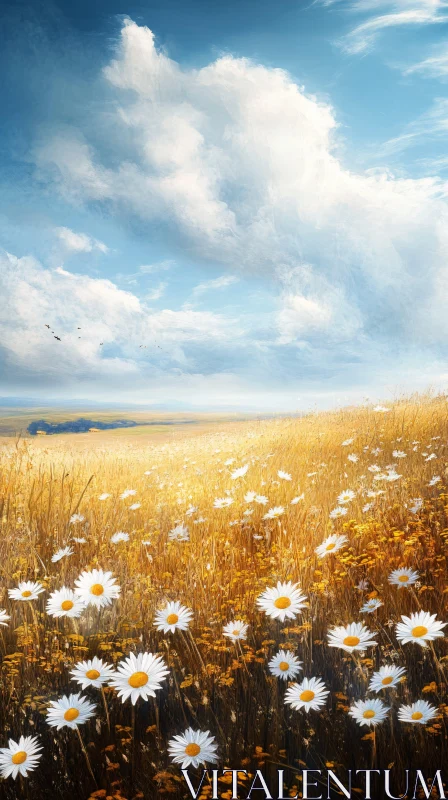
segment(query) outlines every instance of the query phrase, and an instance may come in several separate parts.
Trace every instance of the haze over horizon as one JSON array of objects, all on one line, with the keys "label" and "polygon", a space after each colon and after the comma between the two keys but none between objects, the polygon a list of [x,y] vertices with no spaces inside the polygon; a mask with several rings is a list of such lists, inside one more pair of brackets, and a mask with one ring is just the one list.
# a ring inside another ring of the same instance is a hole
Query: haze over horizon
[{"label": "haze over horizon", "polygon": [[3,4],[2,107],[8,109],[0,134],[0,396],[77,401],[285,412],[391,400],[400,393],[447,388],[446,350],[448,270],[447,155],[446,151],[448,46],[445,4],[439,0],[335,0],[226,3],[225,8],[192,0],[187,11],[180,0],[126,3],[126,17],[116,0],[72,4],[59,0],[39,6],[25,2]]}]

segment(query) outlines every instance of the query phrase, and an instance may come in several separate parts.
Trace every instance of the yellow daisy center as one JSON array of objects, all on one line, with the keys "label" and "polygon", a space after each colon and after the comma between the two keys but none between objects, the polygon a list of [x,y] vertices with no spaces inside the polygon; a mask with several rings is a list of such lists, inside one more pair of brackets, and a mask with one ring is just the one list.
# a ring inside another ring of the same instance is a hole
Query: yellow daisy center
[{"label": "yellow daisy center", "polygon": [[353,647],[357,646],[360,642],[359,638],[355,636],[348,636],[343,640],[343,644],[348,647]]},{"label": "yellow daisy center", "polygon": [[196,756],[200,753],[201,749],[199,745],[195,743],[191,743],[186,746],[185,750],[185,754],[191,757],[195,757]]},{"label": "yellow daisy center", "polygon": [[14,765],[18,765],[22,764],[26,761],[27,757],[27,753],[24,751],[19,751],[13,755],[11,760]]},{"label": "yellow daisy center", "polygon": [[279,609],[284,609],[288,608],[291,604],[291,599],[285,596],[284,596],[277,598],[274,602],[274,606]]},{"label": "yellow daisy center", "polygon": [[135,689],[140,688],[144,686],[148,683],[149,678],[146,672],[139,671],[132,674],[128,679],[128,683],[131,687]]},{"label": "yellow daisy center", "polygon": [[398,577],[399,582],[405,583],[409,581],[409,576],[407,575],[402,575]]},{"label": "yellow daisy center", "polygon": [[74,708],[69,708],[64,714],[64,719],[68,722],[74,721],[78,718],[79,714],[80,713],[78,709]]},{"label": "yellow daisy center", "polygon": [[315,695],[314,691],[308,690],[304,690],[300,695],[300,700],[303,702],[310,702],[314,699]]},{"label": "yellow daisy center", "polygon": [[411,719],[416,721],[421,720],[423,716],[422,712],[414,712],[411,717]]},{"label": "yellow daisy center", "polygon": [[22,597],[26,598],[31,596],[32,594],[33,593],[29,590],[26,590],[22,592]]},{"label": "yellow daisy center", "polygon": [[422,626],[416,626],[412,631],[412,636],[416,638],[419,638],[424,636],[428,633],[428,629],[426,627]]},{"label": "yellow daisy center", "polygon": [[101,596],[104,592],[104,587],[100,584],[93,584],[90,589],[90,593],[96,596]]},{"label": "yellow daisy center", "polygon": [[371,719],[375,717],[375,713],[373,710],[369,709],[370,710],[366,710],[363,714],[363,718],[367,719]]},{"label": "yellow daisy center", "polygon": [[391,684],[393,681],[393,677],[391,676],[387,676],[382,679],[382,685],[386,686]]},{"label": "yellow daisy center", "polygon": [[289,665],[288,662],[282,661],[279,665],[279,669],[282,671],[286,671],[289,669]]},{"label": "yellow daisy center", "polygon": [[168,622],[166,623],[170,625],[174,625],[178,622],[179,618],[177,614],[173,613],[172,613],[170,614],[169,614],[166,621]]},{"label": "yellow daisy center", "polygon": [[329,543],[326,547],[326,551],[330,551],[335,548],[335,543],[333,542],[331,543]]},{"label": "yellow daisy center", "polygon": [[93,680],[97,680],[100,676],[100,672],[95,669],[91,669],[86,672],[86,678],[93,681]]},{"label": "yellow daisy center", "polygon": [[71,610],[73,608],[74,604],[71,600],[66,600],[62,602],[61,607],[62,610],[67,611]]},{"label": "yellow daisy center", "polygon": [[232,633],[233,636],[238,637],[239,637],[240,633],[241,632],[237,629],[234,629]]}]

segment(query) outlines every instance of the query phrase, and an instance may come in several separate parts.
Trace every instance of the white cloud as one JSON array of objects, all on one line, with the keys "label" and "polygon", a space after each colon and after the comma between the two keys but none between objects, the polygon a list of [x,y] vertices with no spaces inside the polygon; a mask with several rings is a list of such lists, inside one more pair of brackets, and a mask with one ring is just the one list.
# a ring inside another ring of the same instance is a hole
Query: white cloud
[{"label": "white cloud", "polygon": [[55,232],[65,251],[73,253],[89,253],[95,250],[98,250],[106,255],[109,251],[109,248],[102,242],[83,233],[77,233],[66,227],[60,227],[55,229]]},{"label": "white cloud", "polygon": [[343,49],[350,54],[363,54],[372,48],[379,33],[390,28],[395,28],[403,26],[420,26],[436,24],[440,24],[446,21],[447,17],[439,14],[437,5],[428,8],[426,2],[423,8],[410,8],[372,17],[366,21],[354,27],[340,42]]},{"label": "white cloud", "polygon": [[168,284],[165,282],[160,282],[158,286],[154,288],[147,292],[146,296],[146,300],[151,301],[155,301],[160,299],[163,295]]},{"label": "white cloud", "polygon": [[167,271],[171,269],[175,266],[175,262],[172,260],[164,260],[164,261],[153,263],[155,264],[142,265],[138,268],[138,272],[142,274],[151,274],[164,271]]},{"label": "white cloud", "polygon": [[[337,347],[327,358],[334,370],[345,357],[369,365],[387,350],[444,346],[448,328],[442,312],[447,300],[440,292],[448,247],[448,215],[444,185],[438,178],[397,179],[389,171],[355,172],[338,158],[340,135],[334,110],[296,84],[286,72],[227,55],[200,69],[183,69],[156,48],[152,32],[128,20],[124,23],[115,58],[103,73],[108,84],[106,158],[102,159],[101,130],[95,126],[95,148],[88,129],[57,128],[36,146],[35,157],[40,177],[52,182],[65,197],[77,203],[102,203],[122,220],[140,218],[150,230],[153,223],[204,264],[222,265],[235,277],[262,275],[272,283],[272,317],[265,324],[271,331],[255,345],[261,350],[267,340],[293,344],[294,336],[316,348]],[[369,37],[388,25],[440,16],[441,3],[397,4],[389,15],[387,4],[357,3],[357,10],[376,15],[362,35]],[[415,129],[404,132],[412,138],[420,133]],[[317,371],[321,352],[314,352]],[[104,113],[99,100],[98,114]]]},{"label": "white cloud", "polygon": [[429,140],[441,137],[445,138],[448,131],[448,99],[444,98],[436,98],[428,110],[418,118],[407,125],[402,134],[384,143],[378,153],[386,155],[403,151],[408,148]]},{"label": "white cloud", "polygon": [[59,386],[76,386],[78,381],[104,381],[104,386],[123,386],[122,381],[127,376],[141,386],[143,380],[149,386],[178,366],[198,371],[196,362],[188,353],[189,349],[228,348],[243,335],[239,321],[208,312],[163,310],[153,313],[133,293],[117,288],[111,281],[72,273],[62,268],[47,270],[32,257],[17,258],[7,253],[0,256],[0,290],[4,311],[0,323],[0,336],[5,364],[2,373],[12,384],[18,374],[33,382],[33,377],[49,388],[55,383]]},{"label": "white cloud", "polygon": [[203,282],[194,287],[192,293],[195,296],[201,295],[211,290],[215,290],[225,288],[238,282],[239,279],[235,276],[231,275],[222,275],[220,277]]},{"label": "white cloud", "polygon": [[442,47],[438,46],[434,52],[434,54],[419,62],[410,66],[403,70],[404,75],[420,74],[424,77],[433,78],[437,78],[444,80],[448,78],[448,45],[446,42]]},{"label": "white cloud", "polygon": [[[350,14],[361,14],[368,15],[364,21],[356,25],[337,42],[344,51],[350,54],[364,54],[372,49],[379,35],[388,29],[402,27],[424,26],[446,22],[447,17],[443,12],[447,9],[446,0],[353,0],[343,5],[344,10]],[[339,0],[320,0],[321,5],[328,7],[342,5]]]}]

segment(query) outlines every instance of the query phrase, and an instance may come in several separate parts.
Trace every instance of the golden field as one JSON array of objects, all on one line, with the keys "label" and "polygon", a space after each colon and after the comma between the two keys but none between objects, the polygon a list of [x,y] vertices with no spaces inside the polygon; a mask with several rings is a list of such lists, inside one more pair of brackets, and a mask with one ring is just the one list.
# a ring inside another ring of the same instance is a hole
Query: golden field
[{"label": "golden field", "polygon": [[[189,727],[210,732],[218,746],[219,766],[243,767],[250,774],[241,784],[242,795],[257,767],[267,774],[283,767],[291,796],[301,795],[300,768],[362,768],[394,766],[398,776],[405,767],[417,767],[433,775],[447,756],[446,638],[439,637],[430,647],[398,642],[395,627],[403,615],[425,610],[446,622],[448,598],[446,564],[447,522],[448,406],[445,398],[418,397],[391,405],[386,413],[366,407],[289,419],[233,422],[164,436],[160,441],[122,431],[26,440],[0,440],[0,605],[11,618],[1,630],[0,747],[21,736],[39,735],[43,751],[37,767],[25,778],[0,780],[0,795],[6,798],[189,798],[178,764],[172,764],[167,742]],[[49,701],[81,690],[68,674],[77,662],[97,656],[114,666],[132,651],[162,655],[170,671],[154,699],[122,702],[111,686],[81,691],[97,707],[94,717],[76,730],[50,728],[45,720]],[[95,568],[111,571],[121,589],[120,598],[99,611],[89,606],[79,618],[54,618],[45,611],[50,594],[63,586],[73,587],[80,571]],[[330,693],[320,710],[298,711],[283,703],[287,683],[272,675],[267,664],[280,648],[293,652],[303,664],[298,678],[320,676]],[[257,606],[257,596],[279,581],[298,583],[308,600],[295,619],[273,620]],[[329,629],[362,621],[378,644],[353,654],[327,645]],[[169,601],[177,600],[194,612],[188,630],[165,633],[154,626],[155,613]],[[352,703],[377,696],[392,710],[377,727],[361,726],[348,714]],[[386,663],[404,667],[407,673],[397,685],[376,695],[367,689],[373,672]],[[421,699],[437,709],[426,726],[400,723],[396,709]],[[40,582],[45,589],[34,602],[14,601],[7,593],[25,579]],[[419,580],[410,588],[389,584],[389,573],[404,566],[419,572]],[[320,559],[314,550],[333,532],[348,537],[341,549]],[[235,619],[248,623],[247,638],[234,643],[223,635],[223,626]],[[356,493],[340,518],[329,517],[344,490]],[[188,541],[171,541],[168,534],[180,525],[188,530]],[[376,597],[383,603],[374,613],[360,613],[361,605]],[[53,553],[69,544],[74,554],[52,563]],[[221,798],[233,797],[227,778],[220,781]],[[129,540],[113,543],[110,539],[116,532],[127,532]],[[215,509],[215,499],[231,498],[230,505]],[[266,503],[245,499],[248,492],[266,498]],[[211,788],[206,783],[199,797],[211,798]],[[232,471],[248,465],[244,475],[232,478]],[[278,516],[263,518],[276,507]]]}]

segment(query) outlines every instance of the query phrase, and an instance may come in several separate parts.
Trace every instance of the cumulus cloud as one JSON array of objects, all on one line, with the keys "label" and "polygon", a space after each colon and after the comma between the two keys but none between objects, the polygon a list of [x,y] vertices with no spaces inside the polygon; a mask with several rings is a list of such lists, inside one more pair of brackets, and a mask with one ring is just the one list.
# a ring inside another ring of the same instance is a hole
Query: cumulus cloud
[{"label": "cumulus cloud", "polygon": [[[89,130],[55,130],[36,146],[35,157],[41,177],[46,176],[65,196],[88,202],[103,202],[112,213],[136,215],[146,222],[156,221],[170,227],[199,258],[226,265],[233,274],[277,276],[281,265],[292,269],[306,262],[311,272],[331,287],[332,303],[343,302],[343,318],[354,317],[366,336],[412,336],[426,327],[420,309],[434,301],[434,278],[444,266],[447,238],[447,210],[442,183],[435,178],[416,180],[395,179],[390,173],[354,173],[337,158],[338,128],[334,111],[328,104],[308,95],[282,70],[268,68],[226,55],[199,70],[182,68],[157,49],[152,32],[128,19],[123,26],[115,58],[104,70],[105,79],[116,94],[116,106],[108,132],[115,130],[117,139],[107,139],[108,153],[116,147],[115,167],[102,159],[101,146],[89,143]],[[302,313],[315,327],[314,296],[303,293]],[[408,307],[414,307],[412,331]],[[331,318],[338,317],[337,309],[331,306]],[[287,311],[291,313],[291,300],[286,300]]]},{"label": "cumulus cloud", "polygon": [[[243,332],[237,321],[206,311],[164,309],[154,313],[131,292],[121,290],[110,281],[72,273],[63,268],[46,269],[32,257],[18,258],[5,252],[0,258],[0,289],[4,310],[0,323],[2,378],[13,386],[23,381],[29,385],[36,382],[49,388],[76,387],[78,382],[103,382],[105,387],[118,386],[132,392],[132,385],[152,387],[160,380],[184,372],[204,374],[220,373],[217,366],[226,363]],[[201,357],[203,351],[209,354],[206,358]],[[206,360],[213,354],[209,364]]]},{"label": "cumulus cloud", "polygon": [[[150,232],[152,224],[203,264],[228,271],[230,278],[264,278],[271,287],[272,312],[257,331],[245,331],[245,348],[235,345],[235,334],[228,320],[205,316],[188,318],[196,330],[204,323],[201,335],[211,337],[206,355],[203,349],[204,373],[210,372],[220,337],[238,350],[233,354],[223,344],[220,360],[226,370],[234,370],[238,356],[243,364],[250,348],[267,370],[273,370],[279,382],[298,367],[324,372],[350,362],[353,376],[396,350],[422,354],[442,348],[448,331],[444,311],[448,216],[444,185],[438,178],[398,179],[389,171],[354,171],[341,159],[341,135],[333,107],[308,93],[285,72],[226,54],[201,69],[183,68],[157,48],[152,31],[126,19],[112,60],[102,73],[108,92],[106,106],[93,107],[91,119],[78,127],[59,126],[43,131],[33,153],[38,175],[70,202],[98,205],[122,221],[139,219]],[[367,41],[390,24],[402,24],[416,15],[422,20],[440,16],[441,3],[387,4],[359,1],[355,10],[369,14],[370,25],[360,33]],[[193,343],[180,339],[174,351],[179,363],[194,360]],[[159,324],[172,330],[178,314],[199,314],[185,307],[182,312],[160,311]],[[131,327],[146,316],[142,310],[133,311]],[[135,273],[139,276],[156,271],[151,263]],[[274,363],[270,356],[273,348],[285,354]],[[94,123],[107,115],[107,126]],[[125,345],[118,356],[127,362]],[[212,281],[203,281],[199,286],[211,288]],[[137,340],[143,332],[139,322]]]}]

